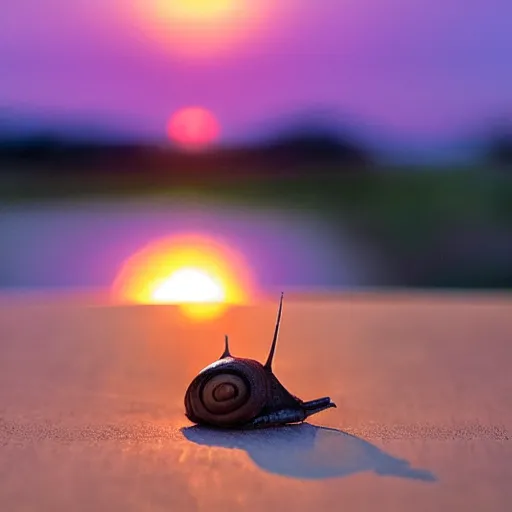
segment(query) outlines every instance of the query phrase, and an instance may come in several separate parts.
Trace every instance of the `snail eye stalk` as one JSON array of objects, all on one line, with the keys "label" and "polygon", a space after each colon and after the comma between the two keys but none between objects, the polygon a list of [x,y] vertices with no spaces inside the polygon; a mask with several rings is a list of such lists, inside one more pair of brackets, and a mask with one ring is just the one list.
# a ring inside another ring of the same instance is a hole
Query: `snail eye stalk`
[{"label": "snail eye stalk", "polygon": [[225,348],[223,353],[220,357],[219,359],[223,359],[228,357],[232,357],[229,348],[229,341],[227,333],[225,336]]},{"label": "snail eye stalk", "polygon": [[276,324],[275,328],[274,335],[269,354],[266,362],[264,366],[267,370],[272,371],[272,364],[277,343],[282,312],[283,298],[284,293],[281,293],[280,303],[279,306]]}]

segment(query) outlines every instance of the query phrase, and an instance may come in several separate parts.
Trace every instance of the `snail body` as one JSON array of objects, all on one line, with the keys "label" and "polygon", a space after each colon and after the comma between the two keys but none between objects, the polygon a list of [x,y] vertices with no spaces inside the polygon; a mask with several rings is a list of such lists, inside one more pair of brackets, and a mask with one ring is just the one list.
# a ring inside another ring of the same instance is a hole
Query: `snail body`
[{"label": "snail body", "polygon": [[266,364],[250,359],[235,357],[230,354],[228,336],[225,337],[225,349],[220,358],[200,371],[190,384],[185,395],[185,415],[193,423],[222,428],[248,428],[269,427],[301,422],[311,415],[336,406],[328,397],[305,402],[288,392],[272,372],[272,363],[276,346],[282,311],[283,294],[281,297],[274,337]]}]

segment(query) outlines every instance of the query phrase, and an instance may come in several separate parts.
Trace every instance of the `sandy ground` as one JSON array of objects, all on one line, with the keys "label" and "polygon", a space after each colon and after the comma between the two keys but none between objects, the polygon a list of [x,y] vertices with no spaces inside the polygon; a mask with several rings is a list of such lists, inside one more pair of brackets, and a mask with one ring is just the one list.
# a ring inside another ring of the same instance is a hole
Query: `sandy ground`
[{"label": "sandy ground", "polygon": [[389,294],[285,302],[281,334],[274,367],[276,375],[294,393],[307,400],[328,394],[339,405],[312,418],[309,424],[259,432],[223,433],[192,427],[183,414],[183,392],[198,370],[221,355],[224,331],[230,333],[234,355],[264,359],[271,339],[277,303],[233,310],[218,321],[198,325],[183,319],[175,309],[166,307],[117,308],[82,304],[65,299],[0,301],[0,511],[234,511],[238,510],[477,511],[509,511],[512,500],[512,371],[512,299],[505,296],[407,295]]}]

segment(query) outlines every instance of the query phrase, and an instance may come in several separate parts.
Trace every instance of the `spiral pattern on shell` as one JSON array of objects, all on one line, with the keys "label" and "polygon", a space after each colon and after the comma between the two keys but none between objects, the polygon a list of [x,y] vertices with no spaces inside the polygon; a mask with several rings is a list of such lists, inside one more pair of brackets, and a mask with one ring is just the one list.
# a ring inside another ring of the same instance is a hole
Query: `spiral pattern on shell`
[{"label": "spiral pattern on shell", "polygon": [[185,395],[185,406],[187,418],[196,423],[202,423],[220,427],[233,427],[243,425],[256,417],[260,413],[267,401],[268,391],[268,377],[264,368],[261,364],[254,360],[230,357],[215,362],[203,369],[191,383]]}]

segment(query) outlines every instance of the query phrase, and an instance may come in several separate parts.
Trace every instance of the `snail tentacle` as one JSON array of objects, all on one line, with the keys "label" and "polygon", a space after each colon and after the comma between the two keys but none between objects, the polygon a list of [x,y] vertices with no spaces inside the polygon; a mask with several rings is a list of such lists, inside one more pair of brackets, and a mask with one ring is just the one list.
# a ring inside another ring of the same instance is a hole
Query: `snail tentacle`
[{"label": "snail tentacle", "polygon": [[232,357],[229,348],[229,341],[227,333],[225,336],[225,348],[223,353],[220,357],[219,359],[223,359],[228,357]]},{"label": "snail tentacle", "polygon": [[264,366],[267,369],[271,371],[272,367],[273,358],[275,353],[279,331],[282,312],[283,300],[283,293],[281,293],[281,297],[278,312],[274,335],[269,354],[266,362]]}]

